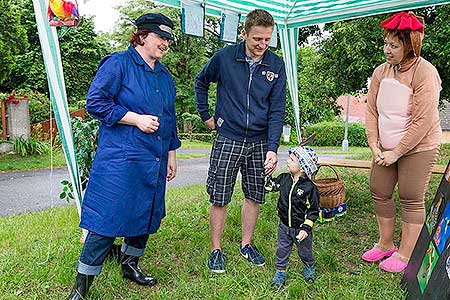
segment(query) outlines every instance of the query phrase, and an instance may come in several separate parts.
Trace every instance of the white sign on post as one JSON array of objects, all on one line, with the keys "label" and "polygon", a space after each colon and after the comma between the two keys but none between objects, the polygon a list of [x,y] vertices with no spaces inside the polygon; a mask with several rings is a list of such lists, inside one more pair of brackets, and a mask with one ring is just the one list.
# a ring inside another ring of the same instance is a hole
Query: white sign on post
[{"label": "white sign on post", "polygon": [[203,5],[200,3],[196,3],[183,0],[181,3],[181,23],[182,33],[198,37],[204,37],[204,27],[205,11]]},{"label": "white sign on post", "polygon": [[276,48],[277,48],[277,26],[275,22],[274,27],[271,39],[269,46],[269,47]]},{"label": "white sign on post", "polygon": [[221,16],[220,37],[221,41],[227,42],[236,43],[237,37],[237,32],[240,18],[240,14],[234,12],[226,11],[222,11]]}]

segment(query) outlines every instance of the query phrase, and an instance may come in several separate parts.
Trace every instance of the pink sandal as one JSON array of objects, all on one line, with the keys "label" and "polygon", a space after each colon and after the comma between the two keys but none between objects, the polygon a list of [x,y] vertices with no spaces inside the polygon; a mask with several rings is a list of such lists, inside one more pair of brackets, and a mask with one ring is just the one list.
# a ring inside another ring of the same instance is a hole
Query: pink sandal
[{"label": "pink sandal", "polygon": [[376,262],[381,260],[387,257],[391,257],[394,253],[398,251],[398,249],[394,248],[390,250],[386,250],[385,248],[381,247],[376,244],[373,248],[367,251],[362,255],[362,259],[368,262]]},{"label": "pink sandal", "polygon": [[401,272],[405,270],[408,264],[408,262],[403,261],[407,259],[400,255],[396,252],[391,256],[387,259],[380,263],[379,267],[385,271],[393,273]]}]

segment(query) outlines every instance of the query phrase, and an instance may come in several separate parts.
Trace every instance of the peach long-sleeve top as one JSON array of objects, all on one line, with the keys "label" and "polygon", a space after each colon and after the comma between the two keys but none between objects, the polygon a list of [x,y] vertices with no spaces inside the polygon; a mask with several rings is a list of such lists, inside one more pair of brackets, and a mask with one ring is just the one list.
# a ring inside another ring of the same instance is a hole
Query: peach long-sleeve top
[{"label": "peach long-sleeve top", "polygon": [[440,125],[438,106],[441,84],[441,80],[435,67],[423,58],[419,57],[394,66],[386,62],[376,68],[372,77],[367,98],[366,125],[366,131],[369,147],[381,147],[382,149],[394,151],[398,156],[402,156],[423,151],[431,150],[439,146],[442,133]]}]

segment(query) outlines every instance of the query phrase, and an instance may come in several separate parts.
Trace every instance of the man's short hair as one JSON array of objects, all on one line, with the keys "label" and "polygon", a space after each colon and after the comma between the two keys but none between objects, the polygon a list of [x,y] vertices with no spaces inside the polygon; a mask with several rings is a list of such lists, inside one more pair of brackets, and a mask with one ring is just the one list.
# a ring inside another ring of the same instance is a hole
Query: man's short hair
[{"label": "man's short hair", "polygon": [[256,26],[270,27],[274,27],[274,20],[271,14],[265,10],[261,9],[256,9],[252,11],[247,15],[245,23],[244,28],[247,33],[250,31],[251,27]]}]

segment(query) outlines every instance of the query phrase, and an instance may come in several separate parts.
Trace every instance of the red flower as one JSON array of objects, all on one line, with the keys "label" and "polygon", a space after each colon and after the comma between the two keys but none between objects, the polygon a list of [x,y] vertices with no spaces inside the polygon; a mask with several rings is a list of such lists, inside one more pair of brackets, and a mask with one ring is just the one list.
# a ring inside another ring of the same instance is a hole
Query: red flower
[{"label": "red flower", "polygon": [[28,100],[28,96],[27,95],[23,95],[23,99],[24,99]]},{"label": "red flower", "polygon": [[12,102],[12,104],[18,104],[19,102],[19,100],[18,99],[14,99]]}]

